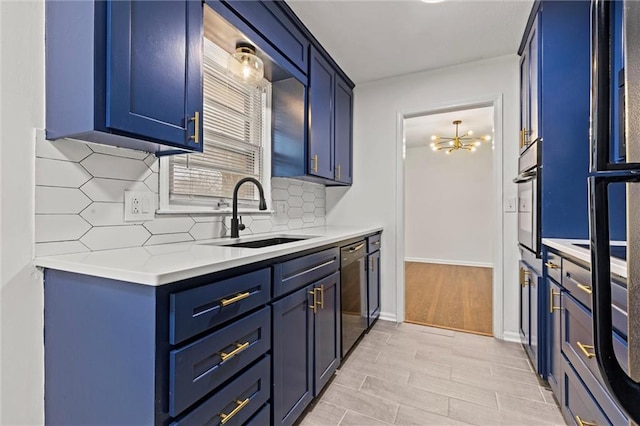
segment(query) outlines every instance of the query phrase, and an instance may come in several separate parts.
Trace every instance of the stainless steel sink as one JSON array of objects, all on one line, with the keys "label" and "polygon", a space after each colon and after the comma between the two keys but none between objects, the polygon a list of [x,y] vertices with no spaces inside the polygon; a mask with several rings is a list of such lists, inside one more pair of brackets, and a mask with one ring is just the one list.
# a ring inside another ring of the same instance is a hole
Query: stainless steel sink
[{"label": "stainless steel sink", "polygon": [[263,239],[241,240],[243,241],[234,240],[231,242],[219,241],[208,243],[203,243],[203,245],[211,245],[228,247],[251,248],[260,248],[277,245],[309,239],[314,237],[304,236],[271,236],[271,237]]}]

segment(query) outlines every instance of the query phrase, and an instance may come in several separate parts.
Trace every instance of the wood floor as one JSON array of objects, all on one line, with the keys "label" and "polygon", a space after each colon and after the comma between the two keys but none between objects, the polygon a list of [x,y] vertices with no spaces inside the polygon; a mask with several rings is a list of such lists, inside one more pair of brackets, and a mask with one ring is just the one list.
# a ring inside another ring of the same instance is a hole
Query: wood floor
[{"label": "wood floor", "polygon": [[502,341],[495,338],[405,323],[398,324],[379,320],[349,356],[343,362],[335,376],[301,421],[299,426],[398,425],[565,425],[564,421],[550,389],[538,380],[521,345]]},{"label": "wood floor", "polygon": [[435,264],[411,262],[405,262],[405,283],[406,290],[405,301],[405,321],[415,323],[487,335],[492,335],[492,268]]}]

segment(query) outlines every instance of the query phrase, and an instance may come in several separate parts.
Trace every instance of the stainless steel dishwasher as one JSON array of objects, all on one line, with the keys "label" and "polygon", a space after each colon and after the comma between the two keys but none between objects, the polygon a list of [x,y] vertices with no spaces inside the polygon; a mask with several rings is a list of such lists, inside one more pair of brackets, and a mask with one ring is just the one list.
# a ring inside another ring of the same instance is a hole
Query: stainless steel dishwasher
[{"label": "stainless steel dishwasher", "polygon": [[342,334],[342,358],[347,354],[361,335],[363,334],[367,327],[367,281],[366,258],[366,245],[364,240],[341,248],[341,312]]}]

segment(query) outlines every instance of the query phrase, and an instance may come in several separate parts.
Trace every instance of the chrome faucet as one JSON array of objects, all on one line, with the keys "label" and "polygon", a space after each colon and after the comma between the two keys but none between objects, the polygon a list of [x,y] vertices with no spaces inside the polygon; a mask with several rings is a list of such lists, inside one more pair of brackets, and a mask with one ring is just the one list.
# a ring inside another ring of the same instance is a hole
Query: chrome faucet
[{"label": "chrome faucet", "polygon": [[241,219],[242,218],[238,219],[238,192],[239,188],[243,183],[247,182],[251,182],[257,186],[259,193],[259,210],[266,210],[267,208],[266,201],[265,201],[263,188],[259,181],[255,179],[250,177],[246,177],[237,182],[234,188],[233,193],[232,209],[231,230],[231,238],[239,238],[239,231],[245,229],[245,225],[241,223]]}]

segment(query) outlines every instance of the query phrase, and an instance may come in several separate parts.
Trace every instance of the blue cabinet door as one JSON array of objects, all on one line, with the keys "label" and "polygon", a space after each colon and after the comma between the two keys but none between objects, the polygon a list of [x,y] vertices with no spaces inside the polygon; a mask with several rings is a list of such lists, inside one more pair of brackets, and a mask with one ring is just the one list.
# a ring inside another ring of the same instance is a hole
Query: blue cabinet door
[{"label": "blue cabinet door", "polygon": [[333,98],[335,73],[327,60],[312,47],[310,57],[309,88],[309,109],[308,160],[308,174],[329,179],[334,179],[333,163],[334,155],[333,130],[334,123],[333,116]]},{"label": "blue cabinet door", "polygon": [[530,344],[530,289],[528,275],[528,269],[524,267],[521,262],[520,269],[520,310],[519,329],[522,342],[527,348]]},{"label": "blue cabinet door", "polygon": [[380,310],[380,250],[368,255],[368,298],[367,296],[368,304],[368,327],[371,327],[376,318],[379,316]]},{"label": "blue cabinet door", "polygon": [[202,55],[203,7],[201,1],[191,0],[170,1],[108,1],[107,22],[106,126],[112,131],[129,136],[135,136],[202,151]]},{"label": "blue cabinet door", "polygon": [[352,121],[353,117],[352,102],[352,89],[340,78],[336,76],[335,84],[334,113],[334,135],[335,155],[334,168],[336,181],[348,184],[352,184]]},{"label": "blue cabinet door", "polygon": [[561,323],[560,319],[561,313],[561,288],[551,280],[547,279],[549,290],[549,305],[547,327],[548,331],[547,336],[548,349],[547,354],[547,379],[558,401],[562,401],[562,379],[563,375],[562,371],[561,338]]},{"label": "blue cabinet door", "polygon": [[272,348],[273,366],[273,425],[291,425],[300,415],[312,400],[313,396],[313,330],[314,310],[309,306],[313,306],[313,286],[309,285],[272,304],[272,330],[273,344]]},{"label": "blue cabinet door", "polygon": [[316,310],[314,325],[314,351],[315,355],[314,376],[314,395],[318,395],[336,370],[340,362],[341,353],[340,348],[341,317],[340,304],[340,272],[335,273],[313,284],[314,289],[319,289],[320,305]]}]

